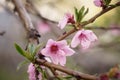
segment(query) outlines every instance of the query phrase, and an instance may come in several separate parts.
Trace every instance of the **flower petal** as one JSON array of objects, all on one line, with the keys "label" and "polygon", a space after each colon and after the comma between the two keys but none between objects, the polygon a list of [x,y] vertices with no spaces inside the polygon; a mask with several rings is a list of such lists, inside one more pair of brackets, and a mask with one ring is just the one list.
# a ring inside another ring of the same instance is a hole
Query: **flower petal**
[{"label": "flower petal", "polygon": [[100,7],[102,6],[101,0],[94,0],[94,2],[95,6]]},{"label": "flower petal", "polygon": [[89,48],[91,42],[84,37],[84,38],[81,39],[81,44],[80,42],[82,49],[86,49]]},{"label": "flower petal", "polygon": [[90,30],[85,30],[83,34],[84,34],[89,41],[93,41],[97,40],[97,36]]},{"label": "flower petal", "polygon": [[66,25],[68,21],[68,19],[69,18],[65,17],[63,19],[59,21],[58,26],[60,29],[63,29]]},{"label": "flower petal", "polygon": [[51,55],[50,52],[49,48],[45,48],[41,50],[41,54],[45,56],[50,56]]},{"label": "flower petal", "polygon": [[59,61],[60,65],[64,66],[66,63],[66,57],[64,56],[59,56],[58,59],[59,57]]},{"label": "flower petal", "polygon": [[51,59],[54,64],[58,64],[59,61],[58,56],[57,54],[52,54],[50,57]]},{"label": "flower petal", "polygon": [[57,42],[51,39],[49,39],[46,45],[46,47],[52,47],[50,46],[56,43]]},{"label": "flower petal", "polygon": [[79,37],[82,32],[82,30],[81,30],[77,32],[73,38],[71,42],[71,47],[75,48],[80,42]]},{"label": "flower petal", "polygon": [[57,44],[60,49],[61,49],[65,46],[67,46],[67,41],[65,40],[61,40],[63,41],[58,41]]},{"label": "flower petal", "polygon": [[67,46],[63,48],[63,52],[64,51],[66,56],[70,56],[74,54],[76,52],[73,50],[68,46]]}]

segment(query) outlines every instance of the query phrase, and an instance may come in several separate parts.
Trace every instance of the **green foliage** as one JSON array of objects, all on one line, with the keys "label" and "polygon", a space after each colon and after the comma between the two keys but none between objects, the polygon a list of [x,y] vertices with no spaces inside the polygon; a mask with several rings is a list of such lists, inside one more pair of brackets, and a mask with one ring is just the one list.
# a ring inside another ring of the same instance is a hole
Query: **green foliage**
[{"label": "green foliage", "polygon": [[41,44],[36,46],[32,44],[29,44],[27,50],[26,51],[21,48],[18,44],[15,44],[15,47],[16,49],[19,53],[20,54],[26,58],[31,61],[34,61],[35,56],[41,46]]},{"label": "green foliage", "polygon": [[16,49],[19,53],[20,54],[25,57],[27,57],[27,55],[25,51],[17,44],[15,42],[15,47]]},{"label": "green foliage", "polygon": [[89,9],[87,7],[86,11],[84,5],[78,12],[78,10],[75,6],[74,11],[75,9],[75,14],[76,22],[80,23],[87,13],[88,13]]},{"label": "green foliage", "polygon": [[112,0],[103,0],[104,3],[107,7],[109,5]]},{"label": "green foliage", "polygon": [[28,63],[30,61],[27,60],[26,60],[22,61],[22,62],[18,64],[17,69],[18,70],[24,65]]}]

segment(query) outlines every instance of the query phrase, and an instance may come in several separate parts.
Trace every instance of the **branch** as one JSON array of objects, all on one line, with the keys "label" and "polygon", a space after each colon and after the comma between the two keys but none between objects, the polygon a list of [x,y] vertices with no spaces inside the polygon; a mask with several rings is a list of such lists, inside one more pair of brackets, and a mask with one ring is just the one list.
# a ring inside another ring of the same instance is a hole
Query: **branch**
[{"label": "branch", "polygon": [[96,27],[90,26],[92,27],[86,27],[86,29],[95,29],[108,30],[120,30],[120,27]]},{"label": "branch", "polygon": [[[111,10],[115,8],[120,6],[120,1],[118,2],[113,6],[111,6],[109,7],[104,9],[93,17],[91,18],[87,21],[81,25],[83,27],[93,22],[99,17]],[[59,40],[57,41],[62,40],[73,33],[77,31],[77,29],[73,28],[75,29],[73,29],[65,34],[59,37],[58,39]]]},{"label": "branch", "polygon": [[18,13],[24,24],[27,31],[30,31],[30,29],[34,29],[33,25],[29,16],[25,8],[24,7],[24,6],[21,1],[22,0],[12,0],[15,6],[17,11],[18,11]]},{"label": "branch", "polygon": [[3,31],[1,33],[0,31],[0,36],[2,36],[7,32]]},{"label": "branch", "polygon": [[40,59],[36,59],[35,64],[43,65],[47,67],[51,68],[51,67],[55,69],[68,74],[80,79],[91,80],[96,80],[98,78],[95,76],[91,76],[93,75],[86,74],[72,70],[67,68],[63,66],[58,65],[51,63],[50,63],[45,60]]},{"label": "branch", "polygon": [[116,3],[116,4],[104,9],[93,17],[83,24],[81,25],[84,26],[88,24],[92,23],[99,17],[109,11],[119,6],[120,6],[120,1]]},{"label": "branch", "polygon": [[22,0],[12,0],[20,17],[28,34],[28,38],[30,42],[34,42],[32,41],[37,40],[37,44],[39,42],[38,40],[38,36],[39,38],[40,36],[37,31],[37,30],[34,29],[32,22],[29,15],[28,14],[24,6],[21,1]]},{"label": "branch", "polygon": [[[29,10],[28,11],[34,14],[35,14],[44,21],[47,21],[52,23],[57,24],[57,22],[44,17],[40,14],[40,13],[35,7],[32,1],[33,0],[27,0],[27,4],[28,3],[31,5],[27,7],[30,7],[25,9]],[[32,11],[31,12],[31,10],[32,10]]]}]

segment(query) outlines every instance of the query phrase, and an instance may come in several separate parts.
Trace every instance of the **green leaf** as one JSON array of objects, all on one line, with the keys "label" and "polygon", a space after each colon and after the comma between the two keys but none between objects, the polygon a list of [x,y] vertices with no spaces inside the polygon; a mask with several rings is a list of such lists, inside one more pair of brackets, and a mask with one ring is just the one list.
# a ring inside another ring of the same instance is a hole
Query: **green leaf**
[{"label": "green leaf", "polygon": [[79,11],[79,17],[78,22],[82,22],[81,21],[83,18],[83,13],[85,9],[84,5]]},{"label": "green leaf", "polygon": [[16,49],[19,53],[20,54],[25,57],[29,60],[32,61],[33,59],[33,58],[30,54],[29,52],[23,50],[19,45],[15,43],[15,47]]},{"label": "green leaf", "polygon": [[34,57],[36,54],[39,50],[42,45],[43,44],[41,44],[37,45],[37,46],[32,54]]},{"label": "green leaf", "polygon": [[17,69],[17,71],[23,66],[29,62],[28,60],[26,60],[22,61],[22,62],[18,64]]},{"label": "green leaf", "polygon": [[76,21],[78,22],[79,17],[78,10],[75,6],[74,8],[75,16]]},{"label": "green leaf", "polygon": [[32,54],[33,54],[35,49],[35,45],[33,44],[28,44],[28,52]]},{"label": "green leaf", "polygon": [[15,43],[16,44],[14,44],[16,49],[19,53],[20,54],[25,57],[26,57],[26,53],[19,45]]},{"label": "green leaf", "polygon": [[87,8],[87,10],[83,13],[82,18],[83,19],[89,11],[89,8]]},{"label": "green leaf", "polygon": [[111,0],[104,0],[105,5],[108,6],[110,4]]}]

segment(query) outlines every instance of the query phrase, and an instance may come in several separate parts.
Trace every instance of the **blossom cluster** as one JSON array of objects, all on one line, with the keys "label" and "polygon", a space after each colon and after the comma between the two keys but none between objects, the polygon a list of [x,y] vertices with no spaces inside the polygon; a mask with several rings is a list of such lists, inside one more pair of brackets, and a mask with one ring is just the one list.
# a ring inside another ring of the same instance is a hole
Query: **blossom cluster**
[{"label": "blossom cluster", "polygon": [[[89,48],[89,47],[92,41],[93,42],[97,40],[97,36],[90,30],[80,29],[80,31],[79,29],[73,38],[70,45],[68,45],[66,40],[56,41],[52,40],[54,39],[49,39],[45,47],[45,48],[42,49],[41,52],[44,56],[46,56],[50,58],[54,64],[59,64],[63,66],[66,64],[66,56],[70,56],[74,54],[76,52],[72,49],[71,48],[71,47],[74,48],[78,46],[80,44],[82,49],[86,49]],[[64,29],[67,24],[75,24],[74,15],[73,15],[70,13],[66,13],[64,17],[59,21],[58,26],[60,29]]]}]

